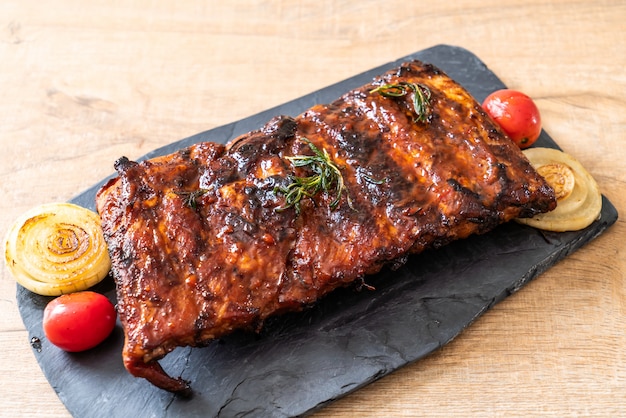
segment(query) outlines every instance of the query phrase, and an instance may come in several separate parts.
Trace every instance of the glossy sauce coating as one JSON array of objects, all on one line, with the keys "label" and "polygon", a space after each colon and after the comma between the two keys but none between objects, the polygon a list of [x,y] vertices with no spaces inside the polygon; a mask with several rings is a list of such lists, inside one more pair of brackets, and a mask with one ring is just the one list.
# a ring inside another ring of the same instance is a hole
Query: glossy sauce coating
[{"label": "glossy sauce coating", "polygon": [[[277,116],[261,129],[244,135],[225,145],[202,143],[164,157],[138,163],[120,159],[116,166],[119,176],[103,187],[96,198],[110,252],[118,291],[118,310],[125,332],[124,361],[128,371],[172,392],[188,392],[188,383],[167,376],[156,361],[179,345],[200,346],[235,329],[256,329],[271,315],[305,308],[332,290],[354,282],[405,256],[477,233],[483,233],[513,218],[548,211],[555,207],[553,191],[533,169],[519,150],[484,113],[477,102],[461,87],[435,67],[415,61],[406,64],[326,105],[317,105],[295,118]],[[330,206],[337,190],[327,190],[301,200],[301,210],[284,209],[285,195],[279,191],[295,177],[312,175],[306,167],[295,168],[286,157],[312,154],[307,140],[326,152],[339,168],[346,188],[336,209]],[[392,98],[371,92],[377,85],[402,81],[422,84],[432,92],[427,122],[416,122],[410,96]]]}]

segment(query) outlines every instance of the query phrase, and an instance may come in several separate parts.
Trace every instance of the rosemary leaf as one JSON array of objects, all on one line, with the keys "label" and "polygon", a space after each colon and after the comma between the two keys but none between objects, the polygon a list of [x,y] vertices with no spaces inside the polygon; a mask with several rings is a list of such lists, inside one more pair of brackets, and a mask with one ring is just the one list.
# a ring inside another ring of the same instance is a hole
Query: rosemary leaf
[{"label": "rosemary leaf", "polygon": [[[306,167],[313,173],[309,176],[304,177],[294,176],[289,176],[290,182],[287,186],[274,188],[275,192],[279,192],[285,195],[285,204],[276,210],[282,211],[292,207],[296,210],[296,214],[300,214],[302,198],[311,198],[321,192],[326,193],[330,193],[334,190],[335,194],[333,199],[330,204],[331,209],[335,209],[338,205],[344,192],[347,194],[342,174],[340,169],[332,160],[325,148],[321,150],[313,144],[310,140],[303,138],[313,153],[313,155],[299,155],[284,157],[291,162],[294,167]],[[348,202],[351,208],[353,206],[351,200],[348,194]]]},{"label": "rosemary leaf", "polygon": [[413,106],[416,116],[413,122],[427,122],[430,111],[430,106],[431,92],[428,87],[420,83],[398,82],[400,83],[382,85],[370,91],[370,93],[378,93],[385,97],[402,97],[412,92]]},{"label": "rosemary leaf", "polygon": [[192,209],[197,209],[197,199],[209,191],[206,189],[201,188],[193,191],[179,191],[174,193],[184,197],[185,199],[184,201],[186,206],[190,207]]}]

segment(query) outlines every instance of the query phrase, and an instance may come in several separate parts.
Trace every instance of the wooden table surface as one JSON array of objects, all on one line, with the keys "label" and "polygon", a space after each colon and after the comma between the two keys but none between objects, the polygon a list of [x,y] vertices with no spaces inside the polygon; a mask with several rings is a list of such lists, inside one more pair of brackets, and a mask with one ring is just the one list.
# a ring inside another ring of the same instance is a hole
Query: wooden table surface
[{"label": "wooden table surface", "polygon": [[[37,204],[67,200],[111,173],[114,160],[123,155],[134,159],[157,147],[252,114],[424,48],[443,43],[465,47],[479,56],[508,86],[525,91],[537,101],[547,131],[565,150],[580,159],[621,214],[626,213],[626,3],[622,0],[472,0],[424,2],[358,0],[221,1],[75,0],[43,1],[7,0],[0,3],[0,229],[1,236],[18,215]],[[626,416],[626,226],[621,219],[604,234],[489,311],[451,343],[425,359],[404,368],[328,406],[317,415],[342,417],[417,416]],[[69,415],[38,367],[17,308],[14,280],[3,264],[0,275],[0,417],[64,417]]]}]

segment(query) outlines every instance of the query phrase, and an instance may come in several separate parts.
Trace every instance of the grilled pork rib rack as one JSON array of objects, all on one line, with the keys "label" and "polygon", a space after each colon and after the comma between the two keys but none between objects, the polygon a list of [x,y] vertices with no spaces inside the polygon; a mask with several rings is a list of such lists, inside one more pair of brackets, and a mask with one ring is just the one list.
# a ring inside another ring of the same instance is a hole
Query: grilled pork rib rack
[{"label": "grilled pork rib rack", "polygon": [[377,271],[394,260],[476,234],[485,233],[503,222],[552,210],[556,205],[553,191],[533,169],[517,147],[500,130],[467,91],[434,66],[414,60],[388,72],[330,104],[314,106],[297,117],[278,116],[257,131],[244,134],[225,145],[209,142],[197,144],[172,154],[139,163],[122,158],[115,163],[119,175],[102,187],[96,198],[112,260],[120,317],[125,333],[123,360],[128,372],[171,392],[188,393],[191,387],[184,380],[168,376],[157,361],[178,346],[201,346],[236,329],[258,329],[269,316],[303,309],[336,288],[347,285]]}]

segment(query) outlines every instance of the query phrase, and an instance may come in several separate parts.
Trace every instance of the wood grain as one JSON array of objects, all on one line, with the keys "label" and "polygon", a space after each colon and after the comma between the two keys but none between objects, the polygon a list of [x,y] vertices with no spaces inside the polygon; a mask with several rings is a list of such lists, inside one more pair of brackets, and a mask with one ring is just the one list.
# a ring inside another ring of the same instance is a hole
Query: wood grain
[{"label": "wood grain", "polygon": [[[626,51],[624,45],[626,5],[623,1],[467,0],[453,2],[361,1],[210,1],[160,2],[146,1],[7,0],[0,4],[0,189],[0,236],[20,213],[37,204],[67,200],[112,172],[112,162],[123,154],[133,159],[159,146],[254,113],[421,49],[442,43],[463,46],[478,55],[510,87],[523,90],[536,99],[543,116],[544,127],[559,144],[586,166],[621,214],[626,206],[626,163],[624,157],[626,122]],[[606,234],[561,262],[519,292],[495,307],[454,341],[436,353],[334,403],[318,413],[319,417],[440,416],[626,416],[626,227],[620,219]],[[37,365],[15,303],[15,281],[3,265],[0,276],[0,417],[64,417],[69,415]]]}]

